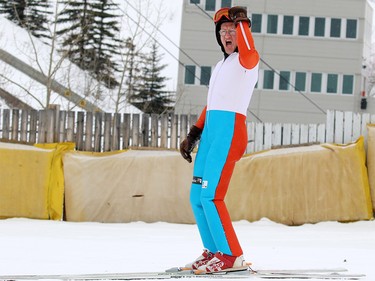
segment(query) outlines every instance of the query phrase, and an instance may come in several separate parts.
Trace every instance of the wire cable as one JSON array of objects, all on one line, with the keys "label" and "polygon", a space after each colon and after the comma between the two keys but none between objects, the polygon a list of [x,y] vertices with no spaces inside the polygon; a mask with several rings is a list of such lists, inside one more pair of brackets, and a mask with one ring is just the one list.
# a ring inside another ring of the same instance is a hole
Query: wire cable
[{"label": "wire cable", "polygon": [[317,104],[298,89],[287,79],[284,77],[270,65],[265,61],[262,58],[261,60],[262,62],[275,73],[284,81],[288,84],[293,87],[295,91],[296,91],[304,97],[315,106],[323,113],[326,115],[326,112]]}]

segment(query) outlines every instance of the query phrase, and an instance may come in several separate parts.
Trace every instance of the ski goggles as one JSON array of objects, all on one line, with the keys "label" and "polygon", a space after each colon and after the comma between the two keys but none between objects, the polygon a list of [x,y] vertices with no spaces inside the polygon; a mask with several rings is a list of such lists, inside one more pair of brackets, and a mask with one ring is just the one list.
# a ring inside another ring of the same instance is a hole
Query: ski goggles
[{"label": "ski goggles", "polygon": [[215,24],[223,18],[221,17],[224,17],[230,21],[232,20],[230,19],[228,14],[229,8],[227,7],[224,8],[222,8],[216,12],[213,18]]}]

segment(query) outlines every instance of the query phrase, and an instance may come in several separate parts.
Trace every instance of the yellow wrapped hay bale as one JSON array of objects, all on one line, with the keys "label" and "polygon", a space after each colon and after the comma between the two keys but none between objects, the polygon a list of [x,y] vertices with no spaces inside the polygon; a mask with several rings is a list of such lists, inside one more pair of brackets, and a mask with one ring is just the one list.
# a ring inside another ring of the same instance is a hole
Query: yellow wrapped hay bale
[{"label": "yellow wrapped hay bale", "polygon": [[98,153],[69,152],[64,155],[65,191],[66,221],[126,222],[137,221],[154,222],[159,221],[183,223],[193,223],[194,219],[190,208],[189,195],[193,165],[186,162],[177,152],[165,151],[154,151],[135,150],[126,152]]},{"label": "yellow wrapped hay bale", "polygon": [[42,148],[25,145],[0,143],[0,218],[21,217],[40,219],[62,219],[63,211],[63,196],[64,186],[62,169],[61,154],[65,150],[74,148],[74,144],[51,144]]},{"label": "yellow wrapped hay bale", "polygon": [[274,221],[290,225],[299,225],[305,223],[313,223],[323,221],[352,221],[366,219],[370,219],[372,215],[370,193],[365,158],[364,142],[362,136],[356,143],[345,145],[334,145],[328,144],[305,147],[289,148],[273,150],[244,157],[237,163],[229,189],[226,201],[233,220],[245,219],[251,221],[256,221],[263,217],[267,217]]}]

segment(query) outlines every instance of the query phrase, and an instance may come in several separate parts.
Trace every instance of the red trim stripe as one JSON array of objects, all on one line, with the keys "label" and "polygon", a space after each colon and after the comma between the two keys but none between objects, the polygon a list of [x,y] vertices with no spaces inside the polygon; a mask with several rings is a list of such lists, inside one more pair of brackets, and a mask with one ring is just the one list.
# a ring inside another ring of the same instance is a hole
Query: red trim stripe
[{"label": "red trim stripe", "polygon": [[239,243],[237,236],[233,227],[231,219],[225,203],[224,198],[227,192],[230,181],[236,162],[241,158],[245,151],[247,143],[246,116],[237,113],[235,123],[232,141],[225,165],[224,165],[218,185],[216,191],[215,196],[214,203],[216,207],[225,232],[226,237],[233,256],[239,256],[243,254],[242,249]]}]

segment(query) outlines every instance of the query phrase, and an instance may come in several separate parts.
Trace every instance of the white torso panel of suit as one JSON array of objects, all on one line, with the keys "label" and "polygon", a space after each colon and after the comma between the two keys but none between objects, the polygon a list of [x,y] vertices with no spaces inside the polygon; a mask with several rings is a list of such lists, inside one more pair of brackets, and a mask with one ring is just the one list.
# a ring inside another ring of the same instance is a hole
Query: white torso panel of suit
[{"label": "white torso panel of suit", "polygon": [[240,113],[246,116],[247,109],[249,105],[258,76],[258,63],[253,69],[246,69],[240,64],[239,55],[236,51],[226,58],[218,62],[214,69],[210,79],[207,101],[207,110],[220,110]]}]

